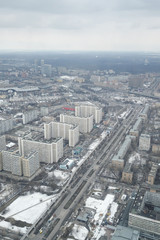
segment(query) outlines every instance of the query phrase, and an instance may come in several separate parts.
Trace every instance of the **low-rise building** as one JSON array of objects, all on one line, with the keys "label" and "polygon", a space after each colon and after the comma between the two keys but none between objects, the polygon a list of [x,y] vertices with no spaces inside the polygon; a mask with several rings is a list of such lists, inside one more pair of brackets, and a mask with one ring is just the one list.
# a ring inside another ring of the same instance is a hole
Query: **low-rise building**
[{"label": "low-rise building", "polygon": [[158,168],[158,165],[154,163],[153,164],[151,170],[149,173],[148,178],[148,183],[152,185],[153,185],[155,180]]},{"label": "low-rise building", "polygon": [[139,140],[139,150],[145,151],[149,151],[151,146],[151,139],[150,135],[145,134],[141,134]]},{"label": "low-rise building", "polygon": [[140,235],[139,231],[133,229],[128,227],[120,226],[118,225],[116,228],[115,232],[114,232],[112,237],[111,240],[139,240]]},{"label": "low-rise building", "polygon": [[127,162],[122,173],[122,181],[128,183],[130,183],[131,185],[133,177],[133,172],[131,170],[132,164]]}]

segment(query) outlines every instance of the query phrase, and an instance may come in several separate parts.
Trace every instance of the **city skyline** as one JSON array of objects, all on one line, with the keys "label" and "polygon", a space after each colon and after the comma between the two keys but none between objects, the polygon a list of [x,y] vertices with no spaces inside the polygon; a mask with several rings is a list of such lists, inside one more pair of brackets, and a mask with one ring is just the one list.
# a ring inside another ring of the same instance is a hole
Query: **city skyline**
[{"label": "city skyline", "polygon": [[160,2],[157,0],[152,1],[148,0],[130,1],[132,0],[113,0],[112,2],[104,0],[96,1],[86,0],[79,1],[67,0],[55,1],[47,0],[23,1],[17,0],[15,1],[7,0],[5,2],[0,0],[0,32],[1,36],[0,43],[0,51],[8,50],[29,51],[44,51],[48,50],[55,51],[59,50],[70,51],[144,51],[160,52],[160,46],[159,42],[160,36],[160,27],[159,23]]}]

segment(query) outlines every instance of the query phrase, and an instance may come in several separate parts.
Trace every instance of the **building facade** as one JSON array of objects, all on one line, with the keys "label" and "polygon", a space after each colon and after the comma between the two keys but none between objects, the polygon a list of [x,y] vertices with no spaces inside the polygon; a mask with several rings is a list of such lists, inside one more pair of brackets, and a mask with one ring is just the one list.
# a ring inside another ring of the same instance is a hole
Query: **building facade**
[{"label": "building facade", "polygon": [[44,125],[44,138],[48,140],[52,139],[50,138],[55,138],[62,137],[64,139],[69,141],[69,145],[70,147],[74,147],[79,141],[79,126],[75,125],[73,125],[65,123],[54,122],[50,122],[50,123],[47,124],[46,122]]},{"label": "building facade", "polygon": [[89,104],[87,105],[79,105],[75,107],[75,116],[84,117],[88,117],[92,115],[93,115],[93,119],[95,120],[95,123],[100,123],[102,119],[102,108],[98,108],[98,107],[94,105]]},{"label": "building facade", "polygon": [[11,119],[1,120],[0,121],[0,135],[5,133],[13,129],[13,118],[9,118]]},{"label": "building facade", "polygon": [[34,151],[37,151],[39,156],[39,162],[51,163],[56,162],[63,156],[63,139],[61,138],[57,139],[54,141],[50,141],[44,142],[40,141],[36,141],[28,139],[23,139],[19,137],[18,140],[19,149],[19,153],[23,156],[25,156],[29,154]]},{"label": "building facade", "polygon": [[88,117],[81,117],[70,115],[64,114],[60,114],[60,122],[71,124],[78,125],[79,127],[79,131],[82,133],[87,133],[91,132],[91,131],[93,128],[93,115],[92,115]]},{"label": "building facade", "polygon": [[23,120],[23,124],[26,124],[36,119],[37,119],[38,115],[38,111],[37,110],[34,110],[30,111],[23,113],[22,120]]}]

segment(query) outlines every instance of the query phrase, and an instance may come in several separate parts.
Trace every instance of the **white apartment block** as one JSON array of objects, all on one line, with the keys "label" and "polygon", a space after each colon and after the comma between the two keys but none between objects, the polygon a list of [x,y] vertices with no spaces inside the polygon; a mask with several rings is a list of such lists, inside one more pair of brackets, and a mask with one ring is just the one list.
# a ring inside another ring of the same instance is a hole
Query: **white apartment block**
[{"label": "white apartment block", "polygon": [[71,124],[79,125],[79,131],[82,133],[87,133],[91,132],[91,131],[93,128],[93,115],[92,115],[88,117],[80,117],[71,115],[61,114],[60,115],[60,122]]},{"label": "white apartment block", "polygon": [[5,150],[6,150],[6,142],[5,135],[1,136],[0,137],[0,151]]},{"label": "white apartment block", "polygon": [[23,120],[23,124],[26,124],[36,119],[37,119],[38,113],[38,111],[37,110],[34,110],[30,111],[23,113],[22,120]]},{"label": "white apartment block", "polygon": [[29,156],[24,158],[17,154],[12,153],[14,152],[2,151],[1,156],[0,154],[0,159],[2,167],[0,170],[3,170],[9,172],[14,175],[21,176],[30,177],[39,169],[39,165],[38,152],[32,152]]},{"label": "white apartment block", "polygon": [[34,141],[34,140],[18,138],[19,152],[22,156],[25,156],[29,154],[34,151],[37,151],[39,155],[39,162],[51,163],[56,162],[63,156],[63,139],[61,138],[51,142],[46,142]]},{"label": "white apartment block", "polygon": [[13,118],[9,118],[11,119],[1,120],[0,121],[0,134],[2,134],[13,129]]},{"label": "white apartment block", "polygon": [[88,104],[89,105],[81,105],[75,106],[75,116],[84,117],[88,117],[92,115],[93,115],[93,119],[95,120],[95,123],[100,123],[102,119],[102,108],[98,108],[97,106]]},{"label": "white apartment block", "polygon": [[21,158],[22,160],[23,176],[27,177],[31,177],[39,168],[40,166],[39,161],[39,157],[38,152],[34,152],[32,153],[28,156],[25,158],[23,157]]},{"label": "white apartment block", "polygon": [[14,154],[11,152],[6,151],[2,151],[2,160],[3,170],[6,171],[10,172],[15,175],[22,176],[22,168],[21,157],[18,155]]},{"label": "white apartment block", "polygon": [[149,151],[151,146],[151,139],[150,135],[145,134],[141,134],[139,140],[139,150],[145,151]]},{"label": "white apartment block", "polygon": [[47,124],[46,122],[44,125],[44,138],[48,140],[50,140],[52,138],[56,138],[61,137],[66,140],[69,140],[69,145],[70,147],[74,147],[79,141],[79,126],[75,125],[73,125],[65,123],[54,122],[50,122],[50,123]]}]

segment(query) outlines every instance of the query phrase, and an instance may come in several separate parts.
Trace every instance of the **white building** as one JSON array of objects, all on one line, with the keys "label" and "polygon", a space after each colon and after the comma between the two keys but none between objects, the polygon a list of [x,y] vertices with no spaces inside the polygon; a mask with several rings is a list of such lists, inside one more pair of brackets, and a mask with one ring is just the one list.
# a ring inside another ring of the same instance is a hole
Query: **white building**
[{"label": "white building", "polygon": [[0,134],[2,134],[9,131],[13,129],[13,118],[9,118],[11,119],[1,120],[0,121]]},{"label": "white building", "polygon": [[36,119],[37,119],[38,115],[38,111],[37,110],[34,110],[30,111],[23,113],[22,120],[23,120],[23,124],[26,124]]},{"label": "white building", "polygon": [[151,139],[150,135],[145,134],[141,134],[139,140],[139,150],[145,151],[149,151],[151,146]]},{"label": "white building", "polygon": [[0,137],[0,151],[5,150],[6,150],[6,142],[5,135],[1,136]]},{"label": "white building", "polygon": [[23,156],[25,156],[29,154],[34,151],[37,151],[39,155],[39,162],[51,163],[56,162],[63,156],[63,139],[61,138],[57,139],[53,141],[48,141],[44,142],[40,141],[36,141],[31,139],[26,139],[28,138],[23,139],[19,137],[18,140],[19,149],[19,153]]},{"label": "white building", "polygon": [[95,120],[95,123],[100,123],[102,119],[102,108],[98,108],[97,106],[90,104],[84,104],[76,106],[75,107],[75,116],[84,117],[88,117],[92,115],[93,115],[93,119]]},{"label": "white building", "polygon": [[71,115],[61,114],[60,115],[60,122],[71,124],[74,124],[79,125],[79,131],[82,133],[87,133],[91,132],[91,131],[93,128],[93,115],[92,115],[88,117],[80,117]]},{"label": "white building", "polygon": [[52,138],[56,138],[61,137],[66,140],[69,140],[69,145],[70,147],[74,147],[79,141],[79,126],[65,123],[54,122],[50,122],[50,123],[47,124],[46,122],[44,125],[44,138],[48,140],[50,140]]},{"label": "white building", "polygon": [[6,151],[2,151],[2,162],[3,170],[9,172],[10,172],[15,175],[21,176],[22,174],[22,170],[21,157],[18,155],[14,154],[11,152]]},{"label": "white building", "polygon": [[29,156],[25,157],[26,158],[20,156],[19,154],[15,154],[14,152],[4,151],[2,151],[0,159],[2,163],[1,162],[2,168],[0,169],[8,172],[14,175],[21,176],[29,177],[33,176],[36,171],[38,170],[40,165],[39,166],[38,152],[32,152]]}]

